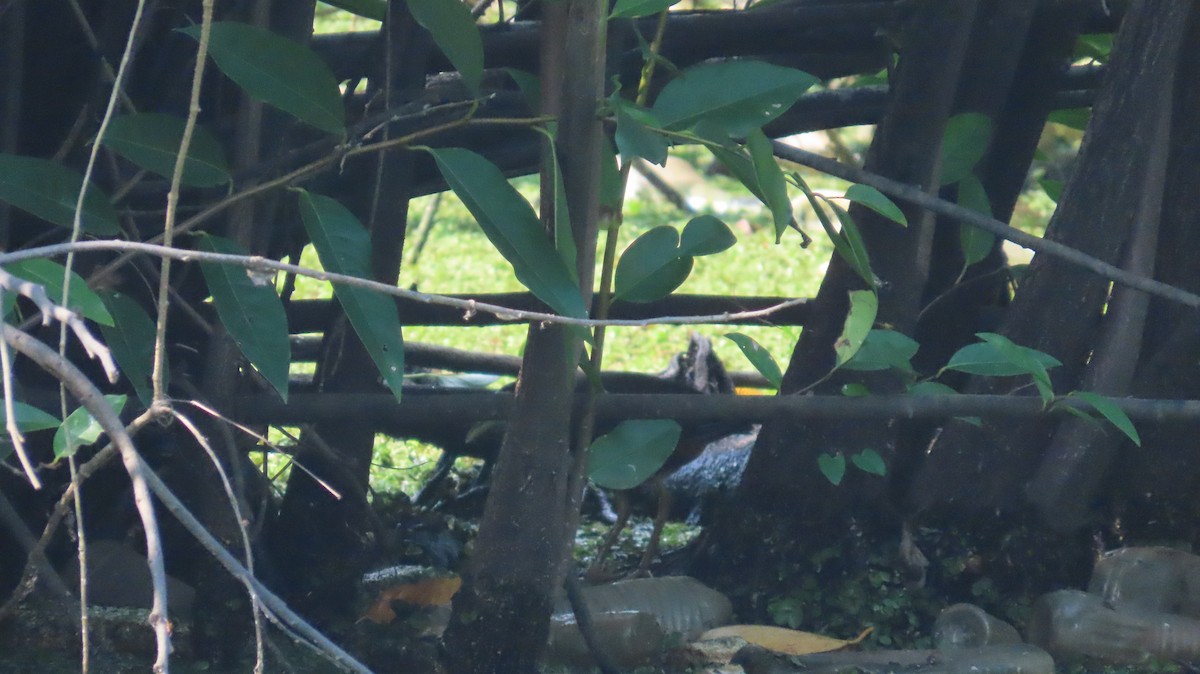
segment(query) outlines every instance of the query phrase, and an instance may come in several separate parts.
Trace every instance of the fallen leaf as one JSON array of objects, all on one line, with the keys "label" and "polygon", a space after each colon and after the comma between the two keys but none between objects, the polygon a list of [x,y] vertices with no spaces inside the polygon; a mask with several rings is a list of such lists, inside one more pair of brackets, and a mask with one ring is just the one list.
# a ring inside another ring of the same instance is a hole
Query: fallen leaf
[{"label": "fallen leaf", "polygon": [[802,655],[832,651],[860,643],[873,630],[869,628],[853,640],[840,640],[816,634],[779,627],[758,625],[730,625],[710,630],[701,635],[700,640],[717,639],[731,637],[738,637],[750,643],[787,655]]},{"label": "fallen leaf", "polygon": [[418,582],[390,587],[380,591],[376,599],[364,613],[362,617],[378,624],[389,624],[397,617],[391,605],[394,600],[418,607],[431,607],[447,605],[463,583],[459,576],[445,576],[447,577],[428,578]]}]

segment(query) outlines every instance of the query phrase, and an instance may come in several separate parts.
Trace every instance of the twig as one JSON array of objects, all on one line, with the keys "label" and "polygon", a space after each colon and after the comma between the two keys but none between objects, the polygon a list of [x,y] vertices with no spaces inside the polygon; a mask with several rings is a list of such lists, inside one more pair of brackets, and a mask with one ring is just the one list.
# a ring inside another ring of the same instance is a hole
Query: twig
[{"label": "twig", "polygon": [[[207,439],[189,418],[172,409],[172,414],[192,435],[195,440],[204,450],[218,474],[241,536],[246,568],[249,574],[254,575],[254,562],[250,539],[246,526],[246,521],[226,472]],[[262,619],[262,605],[255,588],[248,583],[243,582],[251,599],[253,620],[255,628],[256,662],[254,670],[255,674],[262,674],[264,659],[264,637]]]},{"label": "twig", "polygon": [[[134,487],[135,500],[146,534],[148,559],[155,588],[155,601],[150,620],[160,638],[169,638],[169,624],[166,619],[165,605],[166,589],[157,525],[149,495],[150,491],[210,553],[236,578],[251,585],[258,594],[271,619],[280,621],[310,641],[308,645],[345,670],[365,674],[372,674],[368,669],[293,612],[280,598],[264,586],[216,540],[141,458],[115,413],[92,383],[72,363],[59,358],[55,352],[29,335],[6,324],[0,324],[3,338],[16,349],[65,383],[107,433],[125,463]],[[164,605],[158,606],[160,596]]]},{"label": "twig", "polygon": [[652,317],[647,319],[605,320],[572,318],[549,313],[521,310],[480,302],[409,290],[361,278],[313,269],[256,256],[222,254],[173,248],[147,243],[113,240],[100,240],[36,247],[0,254],[0,264],[6,264],[26,259],[58,256],[70,249],[78,251],[127,251],[126,255],[147,254],[188,261],[202,261],[241,266],[253,271],[269,272],[280,271],[369,290],[426,304],[445,306],[461,309],[468,316],[479,312],[490,313],[504,320],[537,322],[594,327],[598,325],[636,327],[660,324],[684,325],[733,322],[766,317],[776,312],[808,302],[807,298],[788,300],[763,309],[706,315]]},{"label": "twig", "polygon": [[[119,372],[108,348],[92,334],[84,322],[72,311],[51,301],[43,286],[12,275],[0,268],[0,288],[22,295],[35,303],[42,317],[42,325],[48,325],[52,319],[58,321],[72,330],[89,356],[100,361],[110,382],[116,383]],[[86,242],[77,242],[73,244],[59,244],[70,249]]]},{"label": "twig", "polygon": [[[168,192],[164,222],[163,245],[168,248],[172,247],[175,234],[175,221],[182,177],[190,144],[200,109],[199,101],[203,74],[205,67],[213,17],[213,0],[202,0],[202,20],[191,86],[188,114],[178,153],[175,159],[170,188]],[[166,342],[166,333],[170,294],[170,270],[171,258],[163,257],[157,296],[157,314],[152,373],[153,399],[156,405],[163,402],[167,395],[164,385],[164,377]]]}]

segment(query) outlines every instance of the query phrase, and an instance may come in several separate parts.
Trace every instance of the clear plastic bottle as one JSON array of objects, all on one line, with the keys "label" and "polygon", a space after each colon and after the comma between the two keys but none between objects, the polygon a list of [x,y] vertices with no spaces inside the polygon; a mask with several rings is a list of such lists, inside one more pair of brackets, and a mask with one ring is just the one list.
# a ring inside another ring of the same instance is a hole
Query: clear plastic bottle
[{"label": "clear plastic bottle", "polygon": [[1046,594],[1034,604],[1027,635],[1029,641],[1042,647],[1057,659],[1069,661],[1091,658],[1102,662],[1136,664],[1156,661],[1187,662],[1200,660],[1200,620],[1178,615],[1130,608],[1117,611],[1107,605],[1101,596],[1076,590],[1063,590]]},{"label": "clear plastic bottle", "polygon": [[1108,605],[1118,610],[1129,608],[1182,615],[1200,619],[1200,556],[1180,550],[1163,547],[1125,547],[1105,553],[1095,566],[1088,591],[1103,598]]},{"label": "clear plastic bottle", "polygon": [[959,603],[946,608],[939,614],[933,629],[935,647],[941,650],[990,646],[1005,644],[1018,644],[1023,641],[1016,629],[1008,623],[988,613],[979,607],[968,603]]}]

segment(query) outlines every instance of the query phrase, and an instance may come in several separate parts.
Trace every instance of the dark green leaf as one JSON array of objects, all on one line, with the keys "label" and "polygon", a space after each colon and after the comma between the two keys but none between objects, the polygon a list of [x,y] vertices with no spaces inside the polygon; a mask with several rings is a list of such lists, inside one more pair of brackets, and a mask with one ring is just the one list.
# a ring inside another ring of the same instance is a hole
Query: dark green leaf
[{"label": "dark green leaf", "polygon": [[[264,281],[259,280],[243,267],[201,261],[201,268],[222,324],[249,361],[277,391],[286,403],[288,396],[288,380],[290,365],[290,350],[287,319],[282,303],[269,277]],[[249,254],[232,241],[219,237],[208,235],[199,238],[199,249],[217,253],[239,255]]]},{"label": "dark green leaf", "polygon": [[886,473],[886,465],[882,457],[874,449],[865,449],[857,454],[851,456],[851,462],[857,467],[865,472],[879,476],[884,476]]},{"label": "dark green leaf", "polygon": [[659,13],[678,3],[681,0],[617,0],[609,18],[638,18]]},{"label": "dark green leaf", "polygon": [[1048,197],[1056,203],[1060,200],[1064,185],[1063,181],[1045,178],[1038,181]]},{"label": "dark green leaf", "polygon": [[615,141],[623,161],[627,163],[640,156],[653,164],[665,166],[668,155],[668,144],[665,137],[654,131],[659,125],[650,113],[619,98],[617,93],[609,99],[615,111],[616,121]]},{"label": "dark green leaf", "polygon": [[712,215],[701,215],[693,218],[686,224],[680,238],[680,251],[682,255],[699,256],[717,254],[733,246],[736,242],[736,237],[725,223]]},{"label": "dark green leaf", "polygon": [[496,166],[478,154],[461,148],[427,149],[434,158],[444,178],[481,226],[485,234],[501,254],[513,267],[516,276],[532,293],[559,313],[568,317],[583,318],[586,312],[577,282],[543,229],[539,219],[529,204],[508,182]]},{"label": "dark green leaf", "polygon": [[864,241],[856,224],[849,212],[835,202],[826,201],[838,217],[841,227],[839,238],[846,244],[839,248],[835,242],[835,249],[842,253],[851,266],[868,285],[873,288],[878,284],[873,273]]},{"label": "dark green leaf", "polygon": [[863,184],[856,184],[849,187],[846,191],[844,197],[848,200],[870,209],[891,220],[903,226],[907,226],[907,219],[903,212],[892,200],[877,189],[871,186]]},{"label": "dark green leaf", "polygon": [[[76,204],[83,180],[81,175],[49,160],[0,153],[0,200],[56,225],[71,229],[73,225]],[[120,232],[116,212],[103,192],[94,186],[90,186],[85,197],[81,219],[82,227],[91,234],[102,236],[116,235]]]},{"label": "dark green leaf", "polygon": [[918,396],[947,395],[958,395],[957,391],[949,386],[938,382],[928,381],[923,381],[915,384],[909,388],[909,393]]},{"label": "dark green leaf", "polygon": [[[994,246],[996,238],[995,234],[964,222],[960,227],[960,245],[964,260],[964,269],[986,258]],[[973,174],[968,174],[958,184],[958,204],[964,207],[990,217],[992,216],[989,200],[982,184]]]},{"label": "dark green leaf", "polygon": [[846,465],[845,457],[840,452],[836,454],[822,454],[817,457],[818,466],[822,474],[826,477],[829,482],[835,486],[839,485],[843,478],[845,473]]},{"label": "dark green leaf", "polygon": [[1114,426],[1124,434],[1136,445],[1140,447],[1141,443],[1140,437],[1132,422],[1125,412],[1110,399],[1092,392],[1077,391],[1069,394],[1082,400],[1092,407]]},{"label": "dark green leaf", "polygon": [[[112,120],[102,142],[138,166],[168,179],[172,177],[186,123],[183,119],[160,113],[139,113],[117,117]],[[210,187],[231,181],[223,150],[215,137],[200,126],[196,126],[191,138],[181,180],[184,185],[199,187]]]},{"label": "dark green leaf", "polygon": [[771,142],[761,130],[755,129],[746,134],[746,146],[750,154],[754,172],[766,204],[771,211],[776,235],[776,243],[778,243],[792,220],[792,209],[784,176],[774,157]]},{"label": "dark green leaf", "polygon": [[386,0],[321,0],[326,4],[333,6],[353,14],[377,21],[381,22],[386,18],[387,4]]},{"label": "dark green leaf", "polygon": [[577,261],[577,248],[571,223],[566,192],[557,150],[552,140],[549,155],[550,159],[549,163],[555,190],[553,203],[554,207],[554,228],[555,236],[554,245],[560,256],[573,282],[578,284]]},{"label": "dark green leaf", "polygon": [[[53,440],[53,449],[56,460],[74,455],[78,449],[96,442],[104,431],[100,425],[85,408],[81,406],[69,414],[57,431]],[[122,411],[127,399],[125,395],[104,395],[105,400],[114,410],[118,415]]]},{"label": "dark green leaf", "polygon": [[[351,212],[332,198],[299,190],[302,220],[325,271],[370,279],[369,269],[370,241],[366,230]],[[404,348],[396,304],[392,297],[364,289],[334,283],[334,293],[367,351],[379,369],[385,383],[399,401],[402,389],[404,369]]]},{"label": "dark green leaf", "polygon": [[992,130],[991,118],[978,113],[962,113],[949,118],[945,129],[941,151],[941,185],[956,183],[971,172],[985,153],[990,141]]},{"label": "dark green leaf", "polygon": [[1073,108],[1053,111],[1048,117],[1048,122],[1058,124],[1081,131],[1085,130],[1090,120],[1091,112],[1091,108]]},{"label": "dark green leaf", "polygon": [[510,76],[517,85],[530,111],[536,111],[540,109],[541,102],[540,83],[538,77],[526,71],[510,67],[501,69]]},{"label": "dark green leaf", "polygon": [[[63,265],[47,259],[30,259],[4,265],[7,271],[16,276],[43,286],[51,300],[57,303],[61,302],[65,269]],[[84,317],[104,326],[114,326],[113,318],[98,295],[92,291],[82,277],[72,270],[68,308]]]},{"label": "dark green leaf", "polygon": [[[834,226],[823,204],[822,197],[817,196],[802,178],[797,174],[792,173],[792,177],[805,196],[830,240],[834,247],[836,253],[854,269],[870,286],[874,287],[873,273],[870,269],[869,262],[864,256],[861,260],[858,256],[860,252],[865,256],[865,250],[859,251],[854,249],[844,234],[845,222],[854,223],[847,213],[847,218],[843,223],[843,231],[839,232]],[[865,269],[861,263],[866,263]],[[828,204],[833,207],[832,203]]]},{"label": "dark green leaf", "polygon": [[614,283],[614,299],[638,302],[654,301],[668,295],[685,281],[692,268],[693,257],[680,254],[678,247],[679,238],[675,228],[663,225],[652,229],[644,233],[632,242],[621,255],[616,267]]},{"label": "dark green leaf", "polygon": [[[60,422],[57,417],[33,406],[14,400],[13,405],[14,416],[18,430],[23,433],[45,430],[58,427]],[[0,436],[7,436],[7,412],[4,399],[0,397]]]},{"label": "dark green leaf", "polygon": [[860,348],[873,327],[878,310],[878,298],[873,291],[864,290],[850,292],[850,307],[844,323],[843,331],[835,342],[836,360],[838,368],[853,358]]},{"label": "dark green leaf", "polygon": [[756,61],[744,60],[701,64],[688,69],[666,86],[657,98],[652,111],[665,128],[679,130],[690,128],[702,122],[708,131],[734,137],[742,137],[784,113],[803,93],[817,82],[816,78],[801,71]]},{"label": "dark green leaf", "polygon": [[[111,328],[102,326],[101,331],[116,361],[133,387],[139,399],[148,407],[152,404],[152,378],[155,324],[139,304],[125,295],[115,292],[104,292],[102,297],[116,324]],[[163,373],[165,379],[169,371],[168,367]]]},{"label": "dark green leaf", "polygon": [[919,344],[908,336],[894,330],[872,329],[868,334],[859,351],[847,362],[842,367],[847,370],[862,371],[874,371],[895,369],[905,372],[912,372],[911,359],[919,349]]},{"label": "dark green leaf", "polygon": [[439,48],[459,72],[468,88],[473,94],[478,95],[482,80],[484,59],[482,38],[469,6],[458,0],[407,0],[407,5],[415,20],[429,31]]},{"label": "dark green leaf", "polygon": [[674,450],[681,434],[681,426],[673,420],[625,420],[609,433],[598,438],[592,443],[589,460],[589,478],[600,487],[611,489],[630,489],[643,483],[660,469]]},{"label": "dark green leaf", "polygon": [[782,379],[782,373],[777,363],[770,353],[756,341],[750,337],[741,333],[734,332],[723,335],[734,342],[756,370],[769,382],[772,387],[777,389],[781,387]]},{"label": "dark green leaf", "polygon": [[[338,83],[330,69],[311,49],[261,28],[242,23],[221,21],[212,24],[209,46],[209,53],[223,73],[254,97],[282,110],[319,129],[331,133],[344,132],[344,112]],[[193,38],[199,39],[200,26],[192,26],[180,30]]]}]

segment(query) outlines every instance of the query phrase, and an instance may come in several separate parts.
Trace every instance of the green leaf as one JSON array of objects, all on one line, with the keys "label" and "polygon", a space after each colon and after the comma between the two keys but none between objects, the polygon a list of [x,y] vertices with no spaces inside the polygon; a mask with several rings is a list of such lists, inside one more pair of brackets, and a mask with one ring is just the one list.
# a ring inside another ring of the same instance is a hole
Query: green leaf
[{"label": "green leaf", "polygon": [[767,350],[752,338],[744,334],[734,332],[723,335],[735,343],[754,368],[776,389],[781,388],[782,378],[782,373],[776,361]]},{"label": "green leaf", "polygon": [[1113,39],[1113,34],[1085,34],[1078,37],[1075,52],[1075,58],[1089,58],[1102,63],[1107,61],[1112,49]]},{"label": "green leaf", "polygon": [[663,89],[652,108],[654,115],[667,129],[678,130],[690,128],[702,122],[707,132],[740,138],[784,113],[803,93],[818,81],[815,77],[799,70],[777,66],[758,61],[743,60],[701,64],[687,69]]},{"label": "green leaf", "polygon": [[530,111],[535,113],[540,109],[541,101],[540,79],[536,76],[526,71],[509,67],[501,69],[511,77],[518,87]]},{"label": "green leaf", "polygon": [[[854,240],[861,243],[861,237],[857,235],[857,229],[848,214],[842,222],[844,228],[840,232],[835,228],[823,204],[828,203],[831,208],[836,207],[833,203],[815,194],[799,174],[793,173],[792,178],[805,196],[834,247],[836,253],[856,271],[870,287],[876,286],[865,249],[856,249],[847,235],[846,222],[850,224],[856,235]],[[842,208],[838,214],[846,211]]]},{"label": "green leaf", "polygon": [[654,164],[665,166],[668,156],[668,144],[666,138],[653,130],[660,126],[649,112],[627,102],[620,98],[618,92],[609,98],[615,112],[616,124],[615,141],[623,161],[627,163],[637,157],[641,157]]},{"label": "green leaf", "polygon": [[[344,132],[344,112],[338,83],[329,67],[309,48],[261,28],[242,23],[221,21],[212,24],[209,46],[209,54],[223,73],[251,95],[323,131],[337,134]],[[179,29],[184,33],[199,40],[200,25]]]},{"label": "green leaf", "polygon": [[600,487],[611,489],[630,489],[643,483],[657,472],[665,463],[675,449],[681,434],[681,426],[675,420],[627,420],[617,425],[612,431],[596,439],[590,448],[589,467],[589,478]]},{"label": "green leaf", "polygon": [[886,473],[886,465],[882,457],[875,450],[867,448],[856,454],[851,456],[851,462],[857,467],[865,472],[883,477]]},{"label": "green leaf", "polygon": [[724,222],[712,215],[701,215],[693,218],[685,225],[680,240],[680,251],[682,255],[699,256],[705,256],[719,253],[733,246],[737,241],[736,237]]},{"label": "green leaf", "polygon": [[905,372],[913,372],[911,360],[919,348],[919,344],[908,336],[894,330],[871,329],[858,351],[848,362],[842,365],[843,369],[857,371],[877,371],[895,369]]},{"label": "green leaf", "polygon": [[[1018,366],[998,350],[994,344],[984,342],[967,345],[957,351],[943,369],[960,371],[975,375],[990,376],[1017,376],[1030,373],[1026,366]],[[1027,353],[1045,368],[1060,366],[1061,362],[1049,355],[1029,348]]]},{"label": "green leaf", "polygon": [[845,458],[840,452],[835,454],[822,454],[817,457],[818,466],[821,472],[831,484],[835,486],[839,485],[844,476],[846,468],[846,463]]},{"label": "green leaf", "polygon": [[1140,447],[1141,443],[1140,437],[1132,422],[1125,412],[1110,399],[1092,392],[1076,391],[1068,395],[1078,398],[1092,407],[1114,426],[1124,434],[1136,445]]},{"label": "green leaf", "polygon": [[478,95],[482,80],[484,59],[482,38],[469,6],[458,0],[407,0],[407,6],[417,22],[429,31],[439,48],[459,72],[468,88],[474,95]]},{"label": "green leaf", "polygon": [[459,148],[424,149],[433,156],[444,178],[480,225],[485,234],[500,253],[513,267],[516,278],[541,300],[565,317],[584,318],[586,314],[578,284],[546,234],[538,217],[529,204],[511,185],[496,166],[483,157],[471,151]]},{"label": "green leaf", "polygon": [[1049,198],[1057,204],[1060,200],[1064,185],[1063,181],[1046,178],[1037,181]]},{"label": "green leaf", "polygon": [[678,248],[679,235],[673,227],[664,225],[652,229],[642,234],[630,244],[622,254],[617,264],[614,282],[614,298],[634,302],[647,302],[659,299],[671,293],[685,281],[692,268],[693,260],[691,256],[681,254]]},{"label": "green leaf", "polygon": [[[186,123],[184,119],[160,113],[139,113],[117,117],[112,120],[101,142],[140,167],[168,179],[172,177]],[[231,180],[223,149],[215,137],[202,127],[196,126],[193,132],[185,161],[181,182],[186,186],[209,187],[226,183]]]},{"label": "green leaf", "polygon": [[[369,279],[369,257],[371,244],[366,230],[352,213],[339,203],[328,197],[299,190],[302,221],[325,271]],[[399,401],[401,395],[404,370],[404,347],[396,303],[392,297],[360,288],[333,283],[334,293],[367,351],[379,369],[385,383]]]},{"label": "green leaf", "polygon": [[992,130],[992,120],[985,115],[977,113],[962,113],[951,117],[948,121],[944,132],[941,153],[941,184],[945,185],[957,182],[970,173],[985,153],[990,141]]},{"label": "green leaf", "polygon": [[871,395],[871,390],[864,384],[857,382],[843,384],[840,391],[843,396],[850,397],[865,397]]},{"label": "green leaf", "polygon": [[837,367],[844,365],[857,353],[873,327],[878,310],[878,298],[873,291],[866,290],[850,291],[850,307],[844,323],[843,331],[835,342],[836,359]]},{"label": "green leaf", "polygon": [[[44,286],[49,298],[56,303],[61,302],[65,267],[51,260],[38,258],[25,260],[4,265],[5,269],[14,275]],[[98,295],[90,289],[84,279],[72,270],[68,308],[84,317],[104,326],[113,326],[113,318]]]},{"label": "green leaf", "polygon": [[[995,234],[975,226],[964,223],[960,225],[960,245],[964,260],[964,269],[985,259],[994,247],[996,238]],[[992,216],[990,203],[982,183],[972,173],[960,180],[958,187],[958,204],[964,207],[990,217]]]},{"label": "green leaf", "polygon": [[[53,440],[53,450],[56,459],[73,456],[79,448],[95,443],[103,432],[103,428],[92,416],[87,409],[81,406],[69,414],[57,431]],[[125,395],[104,395],[105,400],[114,410],[119,415],[128,399]]]},{"label": "green leaf", "polygon": [[981,339],[994,346],[999,353],[1016,367],[1021,369],[1031,376],[1044,402],[1048,403],[1053,400],[1054,395],[1046,366],[1040,359],[1034,356],[1035,350],[1015,344],[1008,338],[1000,334],[985,332],[975,333]]},{"label": "green leaf", "polygon": [[577,262],[578,252],[571,223],[567,197],[558,154],[553,138],[550,138],[550,166],[554,187],[554,211],[553,215],[555,236],[554,245],[560,256],[573,282],[578,284]]},{"label": "green leaf", "polygon": [[847,189],[844,196],[848,200],[870,209],[884,217],[903,226],[907,226],[907,220],[905,214],[892,200],[877,189],[871,186],[863,184],[854,184]]},{"label": "green leaf", "polygon": [[353,14],[377,21],[383,22],[386,17],[387,5],[386,0],[321,0],[326,4],[343,10]]},{"label": "green leaf", "polygon": [[609,18],[637,18],[657,14],[676,4],[681,0],[617,0]]},{"label": "green leaf", "polygon": [[784,176],[774,157],[770,139],[759,129],[755,129],[746,134],[746,146],[750,154],[754,173],[766,203],[772,214],[776,236],[776,244],[780,241],[792,219],[792,209]]},{"label": "green leaf", "polygon": [[[281,301],[269,276],[261,280],[243,267],[202,261],[200,265],[221,322],[241,351],[286,402],[288,397],[288,382],[291,352],[288,334],[287,317]],[[199,248],[210,252],[237,255],[248,255],[237,244],[230,240],[210,235],[199,238]]]},{"label": "green leaf", "polygon": [[614,212],[621,208],[623,202],[624,186],[618,166],[617,153],[613,145],[608,139],[602,139],[603,148],[601,152],[600,181],[600,204],[602,208]]},{"label": "green leaf", "polygon": [[[0,200],[49,222],[69,229],[73,227],[75,208],[83,181],[82,175],[49,160],[0,153]],[[116,212],[110,203],[107,195],[93,185],[89,187],[84,200],[81,221],[84,230],[94,235],[109,236],[120,233]]]},{"label": "green leaf", "polygon": [[[155,324],[139,304],[127,296],[117,292],[104,292],[101,297],[114,319],[114,327],[101,327],[102,334],[116,361],[143,404],[149,407],[153,401],[152,384],[153,355],[155,336]],[[169,372],[169,368],[164,368],[164,380]]]},{"label": "green leaf", "polygon": [[[57,417],[40,409],[24,403],[13,400],[13,406],[14,416],[17,428],[22,433],[39,431],[58,427],[61,423]],[[7,437],[7,411],[3,398],[0,398],[0,436]]]},{"label": "green leaf", "polygon": [[1076,108],[1072,109],[1057,110],[1050,113],[1047,119],[1048,122],[1058,124],[1075,130],[1084,131],[1090,121],[1091,113],[1091,108]]}]

